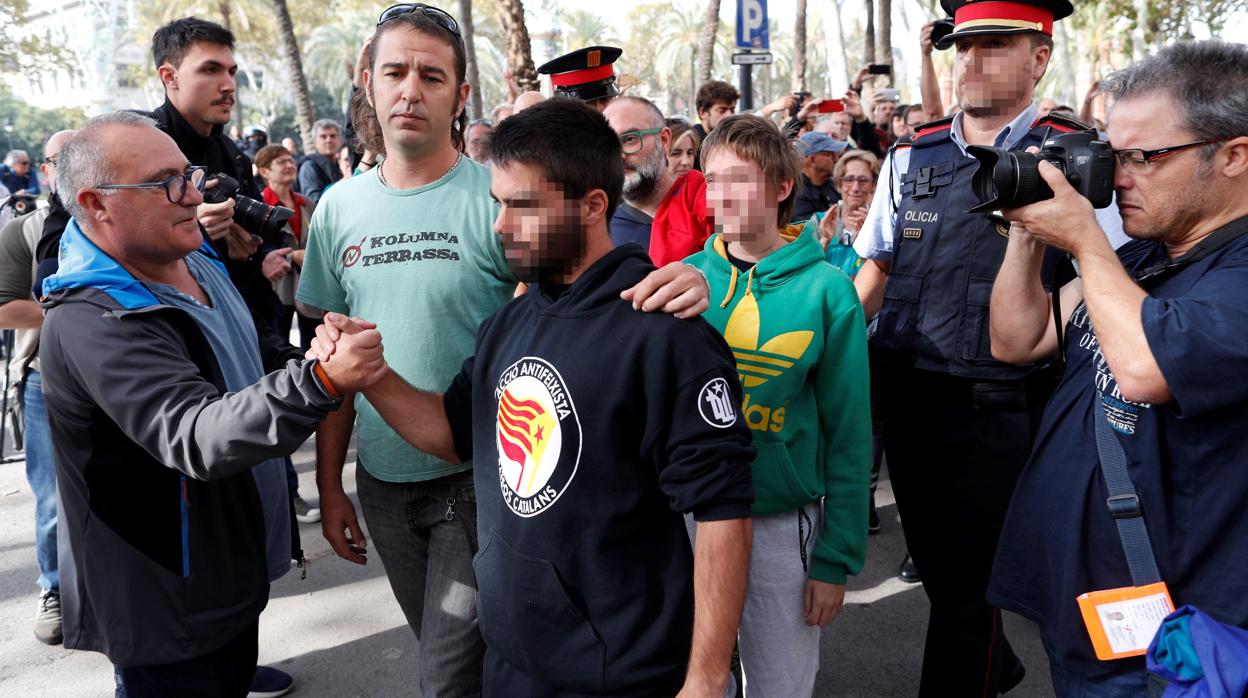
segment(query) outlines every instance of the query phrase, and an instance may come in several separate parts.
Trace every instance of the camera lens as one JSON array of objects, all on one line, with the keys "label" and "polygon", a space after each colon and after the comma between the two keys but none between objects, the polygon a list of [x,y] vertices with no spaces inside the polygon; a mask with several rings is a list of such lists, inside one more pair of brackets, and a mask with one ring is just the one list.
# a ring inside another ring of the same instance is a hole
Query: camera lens
[{"label": "camera lens", "polygon": [[269,206],[259,201],[243,196],[235,197],[234,222],[247,231],[266,239],[276,238],[287,222],[294,214],[293,210],[279,206]]},{"label": "camera lens", "polygon": [[1050,198],[1054,195],[1039,173],[1038,166],[1041,158],[1033,153],[1009,151],[1005,149],[968,145],[967,152],[981,163],[972,178],[972,188],[979,203],[967,212],[972,213],[992,212],[999,209],[1020,207]]}]

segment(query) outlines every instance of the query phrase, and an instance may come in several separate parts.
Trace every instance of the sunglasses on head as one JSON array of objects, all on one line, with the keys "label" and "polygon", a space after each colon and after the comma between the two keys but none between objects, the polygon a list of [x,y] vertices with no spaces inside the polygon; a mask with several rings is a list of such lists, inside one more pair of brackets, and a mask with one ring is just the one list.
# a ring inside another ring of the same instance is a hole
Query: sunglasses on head
[{"label": "sunglasses on head", "polygon": [[461,36],[459,25],[453,17],[441,9],[420,3],[405,3],[393,5],[382,12],[378,19],[377,27],[390,20],[403,15],[414,13],[418,13],[430,19],[457,37]]}]

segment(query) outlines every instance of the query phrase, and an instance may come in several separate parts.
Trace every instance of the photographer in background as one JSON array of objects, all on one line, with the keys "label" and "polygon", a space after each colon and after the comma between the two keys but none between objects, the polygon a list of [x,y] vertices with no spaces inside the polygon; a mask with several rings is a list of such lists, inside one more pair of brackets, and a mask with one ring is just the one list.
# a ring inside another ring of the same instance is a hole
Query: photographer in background
[{"label": "photographer in background", "polygon": [[[1025,670],[1002,633],[1000,612],[984,600],[1000,526],[1032,442],[1033,426],[1044,404],[1046,370],[1041,362],[1016,367],[993,359],[989,348],[987,303],[1006,245],[1006,229],[984,214],[965,213],[978,202],[970,181],[979,163],[965,152],[969,144],[996,146],[1016,152],[1041,143],[1051,123],[1037,119],[1033,93],[1051,58],[1053,22],[1074,11],[1066,0],[1028,0],[1024,2],[976,2],[945,0],[943,7],[955,17],[955,31],[936,43],[937,49],[956,45],[954,72],[961,112],[927,125],[910,144],[901,143],[885,158],[873,203],[853,247],[867,261],[855,279],[868,318],[880,314],[872,342],[881,359],[881,371],[873,373],[883,425],[885,451],[906,541],[931,606],[919,696],[992,696],[1018,685]],[[1112,206],[1099,214],[1106,233],[1116,233],[1121,222]],[[1080,130],[1075,122],[1051,122],[1056,131]]]},{"label": "photographer in background", "polygon": [[1047,359],[1060,351],[1052,307],[1039,273],[1044,244],[1066,250],[1077,259],[1080,277],[1060,289],[1066,369],[1046,410],[1029,465],[1020,479],[1002,531],[988,599],[1038,622],[1051,662],[1057,696],[1141,696],[1147,692],[1143,657],[1098,661],[1075,599],[1082,594],[1138,585],[1134,558],[1129,569],[1117,529],[1133,517],[1110,513],[1105,455],[1098,455],[1098,430],[1120,445],[1139,503],[1158,575],[1167,585],[1174,605],[1193,604],[1218,621],[1248,628],[1248,605],[1242,582],[1248,574],[1248,478],[1243,477],[1248,449],[1242,426],[1248,418],[1248,306],[1248,121],[1248,46],[1218,41],[1174,44],[1110,77],[1106,89],[1115,102],[1108,128],[1117,164],[1114,183],[1126,233],[1136,240],[1113,252],[1090,205],[1054,166],[1040,162],[1040,173],[1055,195],[1050,199],[1003,213],[1014,223],[991,300],[992,352],[1003,361],[1025,364]]}]

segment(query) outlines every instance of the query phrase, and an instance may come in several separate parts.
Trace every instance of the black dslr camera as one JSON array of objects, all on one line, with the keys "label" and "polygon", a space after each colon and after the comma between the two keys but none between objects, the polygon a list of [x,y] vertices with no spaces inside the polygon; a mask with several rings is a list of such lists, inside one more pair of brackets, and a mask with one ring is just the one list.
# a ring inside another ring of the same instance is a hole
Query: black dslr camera
[{"label": "black dslr camera", "polygon": [[1039,154],[972,145],[967,146],[967,153],[979,160],[979,167],[972,177],[972,190],[980,202],[967,213],[981,213],[1023,206],[1052,198],[1053,193],[1038,172],[1040,160],[1046,160],[1063,172],[1068,182],[1096,208],[1105,208],[1111,203],[1114,191],[1115,163],[1111,147],[1093,132],[1075,132],[1046,137]]},{"label": "black dslr camera", "polygon": [[238,194],[239,182],[228,175],[218,173],[210,176],[218,181],[215,188],[204,192],[204,202],[211,204],[223,203],[231,198],[235,200],[233,221],[245,230],[267,240],[277,239],[287,222],[294,214],[294,210],[280,206],[270,206],[260,201]]}]

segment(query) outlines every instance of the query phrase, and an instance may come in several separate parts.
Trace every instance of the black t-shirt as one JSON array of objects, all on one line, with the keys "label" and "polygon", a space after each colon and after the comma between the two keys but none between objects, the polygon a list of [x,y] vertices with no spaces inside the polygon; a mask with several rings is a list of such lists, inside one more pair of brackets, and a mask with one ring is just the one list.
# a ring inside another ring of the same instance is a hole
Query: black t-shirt
[{"label": "black t-shirt", "polygon": [[[988,597],[991,602],[1036,620],[1049,647],[1068,670],[1090,676],[1142,665],[1142,659],[1102,662],[1096,659],[1075,599],[1083,593],[1132,585],[1114,520],[1109,514],[1094,436],[1094,400],[1101,399],[1126,453],[1130,474],[1139,494],[1159,569],[1176,605],[1194,604],[1222,622],[1248,627],[1248,469],[1248,379],[1248,235],[1241,236],[1210,256],[1149,287],[1141,314],[1145,336],[1174,399],[1166,404],[1137,404],[1124,399],[1094,335],[1085,305],[1077,307],[1066,328],[1067,370],[1045,410],[1033,454],[1017,486],[1000,540]],[[1118,250],[1127,270],[1145,270],[1167,259],[1160,243],[1134,241]],[[1248,217],[1234,223],[1248,228]]]},{"label": "black t-shirt", "polygon": [[460,458],[474,458],[480,549],[476,562],[480,629],[489,648],[508,664],[539,682],[579,693],[619,695],[674,695],[681,687],[691,644],[693,602],[691,553],[683,513],[702,521],[749,517],[753,494],[749,468],[755,454],[746,422],[738,417],[742,398],[732,354],[722,337],[702,319],[680,320],[664,314],[637,312],[618,295],[654,269],[639,246],[626,245],[606,254],[555,300],[535,288],[498,311],[481,326],[475,350],[443,399]]}]

